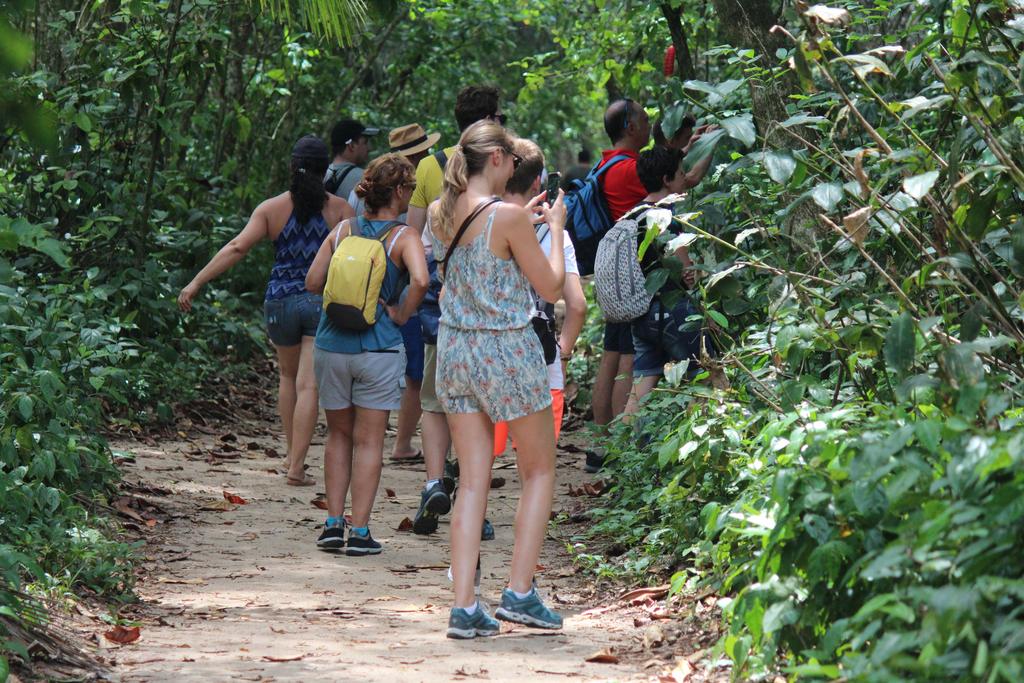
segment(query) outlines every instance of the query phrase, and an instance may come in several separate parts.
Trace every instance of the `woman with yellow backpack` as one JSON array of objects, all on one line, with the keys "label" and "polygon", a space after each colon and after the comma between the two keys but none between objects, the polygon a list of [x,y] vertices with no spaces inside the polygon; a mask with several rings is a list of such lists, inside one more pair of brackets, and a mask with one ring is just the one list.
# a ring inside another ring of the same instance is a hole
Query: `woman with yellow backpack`
[{"label": "woman with yellow backpack", "polygon": [[[341,222],[325,239],[306,276],[307,290],[323,294],[323,309],[316,335],[314,366],[322,406],[327,416],[328,434],[324,455],[328,516],[316,546],[357,556],[381,553],[381,545],[369,534],[369,518],[380,479],[386,428],[390,411],[400,408],[402,392],[400,382],[407,366],[400,327],[414,314],[427,289],[428,275],[423,246],[417,231],[395,219],[406,211],[415,186],[415,170],[409,161],[398,154],[385,154],[370,163],[355,190],[365,207],[364,215]],[[345,504],[351,490],[351,527],[345,539]],[[409,290],[401,297],[407,281]]]}]

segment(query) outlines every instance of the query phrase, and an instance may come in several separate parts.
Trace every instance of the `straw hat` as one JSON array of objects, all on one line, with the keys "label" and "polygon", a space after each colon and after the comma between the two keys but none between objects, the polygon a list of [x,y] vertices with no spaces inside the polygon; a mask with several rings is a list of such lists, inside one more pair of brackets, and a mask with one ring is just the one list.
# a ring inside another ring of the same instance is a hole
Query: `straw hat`
[{"label": "straw hat", "polygon": [[417,123],[413,123],[393,129],[389,135],[390,152],[400,154],[404,156],[409,156],[419,152],[425,151],[438,142],[441,136],[438,132],[429,134]]}]

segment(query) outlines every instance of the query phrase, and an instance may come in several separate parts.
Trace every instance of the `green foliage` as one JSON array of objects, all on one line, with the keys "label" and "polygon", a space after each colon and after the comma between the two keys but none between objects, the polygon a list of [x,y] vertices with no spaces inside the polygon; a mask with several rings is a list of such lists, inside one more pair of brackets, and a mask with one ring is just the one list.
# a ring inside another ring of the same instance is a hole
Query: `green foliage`
[{"label": "green foliage", "polygon": [[[707,275],[696,291],[706,317],[715,320],[719,358],[695,383],[679,385],[677,370],[648,399],[633,425],[616,427],[608,465],[613,488],[596,528],[632,545],[622,567],[642,556],[672,556],[678,571],[672,584],[680,589],[695,573],[728,597],[723,611],[729,630],[719,645],[741,680],[783,670],[793,679],[1017,681],[1024,668],[1020,614],[1024,564],[1013,550],[1021,543],[1024,365],[1020,362],[1024,332],[1021,291],[1024,175],[1012,153],[1022,142],[1021,52],[1024,28],[1005,6],[917,6],[897,1],[845,11],[816,5],[804,16],[780,17],[793,43],[773,54],[723,47],[714,80],[669,84],[661,98],[667,108],[682,98],[723,129],[698,143],[698,155],[715,154],[713,171],[678,209],[693,214],[690,254]],[[759,137],[754,152],[737,124],[750,112]],[[726,391],[706,386],[720,364],[732,386]],[[781,83],[781,102],[768,102],[762,83]]]}]

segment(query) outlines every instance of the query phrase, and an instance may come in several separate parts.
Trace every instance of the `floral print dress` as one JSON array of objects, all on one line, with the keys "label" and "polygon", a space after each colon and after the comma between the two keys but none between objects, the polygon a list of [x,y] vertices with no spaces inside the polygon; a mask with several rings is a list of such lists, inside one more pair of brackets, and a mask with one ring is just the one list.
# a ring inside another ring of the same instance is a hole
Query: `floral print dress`
[{"label": "floral print dress", "polygon": [[[457,247],[447,265],[437,348],[437,395],[446,413],[485,412],[493,422],[513,420],[539,411],[552,405],[540,342],[530,324],[530,311],[533,304],[530,285],[514,259],[502,259],[491,253],[490,242],[495,211],[491,211],[483,230],[474,239]],[[444,246],[434,237],[434,252],[442,259],[446,252]]]}]

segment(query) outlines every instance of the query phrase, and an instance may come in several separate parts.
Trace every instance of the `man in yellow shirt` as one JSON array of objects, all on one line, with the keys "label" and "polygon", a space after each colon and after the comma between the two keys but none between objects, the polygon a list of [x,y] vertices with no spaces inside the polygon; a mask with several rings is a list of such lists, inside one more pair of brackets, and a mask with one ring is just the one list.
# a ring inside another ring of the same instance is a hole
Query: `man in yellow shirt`
[{"label": "man in yellow shirt", "polygon": [[[424,233],[428,206],[441,195],[444,173],[442,166],[455,151],[454,146],[420,160],[416,172],[416,187],[411,198],[406,223],[420,231],[428,251],[428,263],[432,272],[431,289],[419,310],[425,345],[424,375],[420,395],[422,410],[422,447],[426,468],[427,481],[413,525],[413,531],[418,534],[429,534],[436,531],[438,515],[448,513],[451,505],[449,493],[443,485],[444,465],[451,441],[446,418],[437,399],[435,383],[437,326],[440,312],[436,296],[439,288],[434,271],[429,239]],[[460,132],[479,120],[491,119],[504,126],[507,120],[500,108],[500,90],[489,86],[466,86],[456,97],[455,116]],[[494,539],[493,527],[485,520],[482,536],[483,540]]]}]

